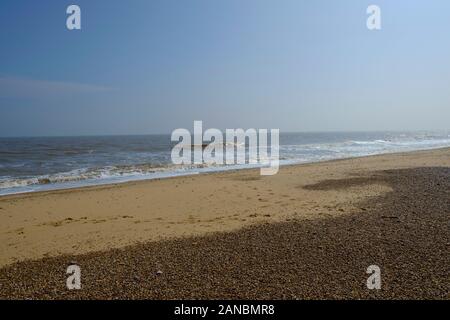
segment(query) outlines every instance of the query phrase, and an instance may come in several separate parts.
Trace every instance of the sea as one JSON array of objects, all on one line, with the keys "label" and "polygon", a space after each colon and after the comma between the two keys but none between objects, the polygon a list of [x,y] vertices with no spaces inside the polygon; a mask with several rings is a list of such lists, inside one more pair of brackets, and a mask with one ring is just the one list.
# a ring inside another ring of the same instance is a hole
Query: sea
[{"label": "sea", "polygon": [[[245,164],[177,165],[172,163],[171,152],[175,142],[171,142],[171,135],[161,135],[93,136],[71,137],[36,137],[0,138],[0,195],[80,187],[150,179],[158,179],[184,175],[192,175],[210,172],[258,167],[259,164],[249,160]],[[450,131],[440,132],[423,132],[326,132],[304,133],[280,133],[279,159],[281,165],[308,163],[337,159],[400,152],[450,147]]]}]

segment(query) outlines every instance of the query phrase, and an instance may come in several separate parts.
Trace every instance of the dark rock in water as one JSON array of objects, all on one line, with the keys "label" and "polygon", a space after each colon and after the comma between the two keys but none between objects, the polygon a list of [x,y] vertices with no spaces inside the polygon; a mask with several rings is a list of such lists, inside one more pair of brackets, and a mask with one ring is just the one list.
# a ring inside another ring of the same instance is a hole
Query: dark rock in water
[{"label": "dark rock in water", "polygon": [[43,179],[38,179],[38,183],[41,184],[49,184],[51,183],[50,179],[46,178],[41,178]]}]

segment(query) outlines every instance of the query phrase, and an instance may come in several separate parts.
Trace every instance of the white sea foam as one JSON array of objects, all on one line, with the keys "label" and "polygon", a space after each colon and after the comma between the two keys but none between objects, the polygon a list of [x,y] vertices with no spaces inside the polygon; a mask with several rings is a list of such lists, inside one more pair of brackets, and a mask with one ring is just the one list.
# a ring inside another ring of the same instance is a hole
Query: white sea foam
[{"label": "white sea foam", "polygon": [[[20,170],[28,168],[27,155],[6,167],[4,163],[0,164],[0,195],[16,193],[77,187],[149,179],[164,178],[182,175],[189,175],[217,171],[259,167],[261,162],[269,159],[248,159],[248,163],[243,165],[216,165],[212,164],[192,165],[174,165],[168,162],[170,149],[146,153],[125,153],[119,150],[121,157],[120,165],[89,166],[61,172],[36,175],[14,175],[8,168]],[[280,144],[280,165],[322,161],[343,158],[406,151],[440,148],[450,146],[450,135],[435,135],[425,134],[399,134],[381,138],[367,139],[349,139],[332,142],[325,141],[312,143],[299,142],[294,139],[293,143]],[[71,166],[78,165],[78,158],[72,158],[69,154],[66,163]],[[40,165],[40,170],[52,169],[52,163],[43,161]],[[95,160],[101,153],[89,148],[87,153]],[[127,162],[136,161],[136,157],[143,162],[136,164],[127,164]],[[139,152],[146,152],[146,147],[139,147]],[[17,158],[20,152],[10,151]],[[108,156],[107,151],[102,152]]]}]

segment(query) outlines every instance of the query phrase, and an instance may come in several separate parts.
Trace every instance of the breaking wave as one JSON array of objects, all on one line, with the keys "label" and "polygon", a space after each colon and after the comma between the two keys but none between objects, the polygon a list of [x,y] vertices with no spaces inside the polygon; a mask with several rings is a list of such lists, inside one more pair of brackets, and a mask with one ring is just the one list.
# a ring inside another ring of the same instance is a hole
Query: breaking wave
[{"label": "breaking wave", "polygon": [[[217,171],[257,167],[261,167],[261,162],[269,159],[247,159],[246,164],[238,165],[205,164],[179,165],[172,164],[170,156],[173,145],[170,141],[170,136],[137,136],[128,137],[56,138],[40,141],[20,139],[0,139],[0,195],[25,192],[68,188],[149,179],[155,179]],[[385,133],[373,134],[367,133],[323,134],[288,134],[280,136],[280,165],[312,162],[396,152],[431,149],[450,146],[450,134],[413,133],[397,134]],[[230,145],[224,142],[224,148]],[[242,146],[235,143],[230,143],[235,146]],[[238,147],[237,152],[243,152]]]}]

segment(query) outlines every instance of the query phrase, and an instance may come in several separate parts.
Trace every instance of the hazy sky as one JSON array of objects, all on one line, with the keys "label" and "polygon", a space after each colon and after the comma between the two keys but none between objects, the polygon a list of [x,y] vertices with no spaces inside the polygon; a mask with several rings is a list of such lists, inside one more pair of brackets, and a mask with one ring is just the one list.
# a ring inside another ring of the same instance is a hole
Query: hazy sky
[{"label": "hazy sky", "polygon": [[[109,1],[99,0],[42,0],[38,1],[2,0],[0,4],[0,136],[114,134],[167,133],[178,127],[192,128],[193,120],[203,120],[205,127],[230,128],[279,128],[283,131],[312,131],[450,129],[450,0],[424,0],[414,1],[312,0],[187,0],[183,1],[157,0]],[[82,31],[69,31],[66,27],[66,9],[69,4],[78,4],[82,11]],[[382,31],[369,31],[366,26],[368,4],[380,5],[382,12]]]}]

